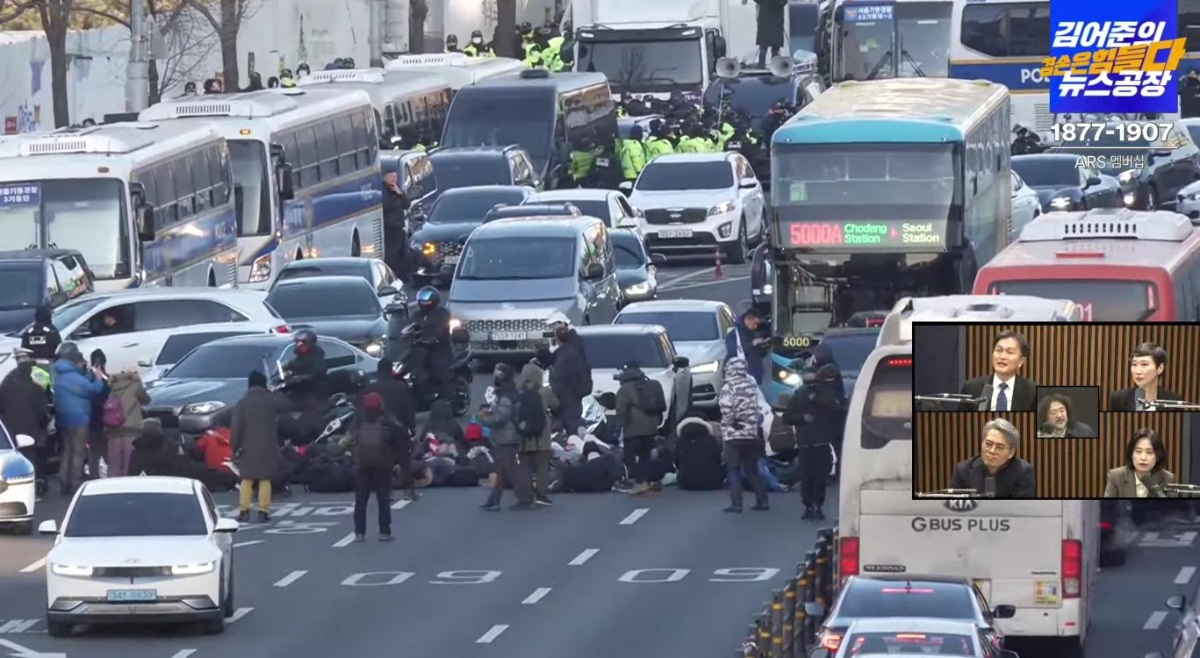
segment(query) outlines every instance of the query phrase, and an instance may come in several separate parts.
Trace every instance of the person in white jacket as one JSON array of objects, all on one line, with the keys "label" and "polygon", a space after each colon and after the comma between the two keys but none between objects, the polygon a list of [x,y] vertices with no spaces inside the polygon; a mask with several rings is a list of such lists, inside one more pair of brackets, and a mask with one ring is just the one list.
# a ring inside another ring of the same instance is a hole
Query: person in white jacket
[{"label": "person in white jacket", "polygon": [[743,495],[741,477],[745,475],[755,494],[756,503],[752,509],[756,511],[767,511],[769,507],[766,485],[758,471],[758,463],[765,451],[757,384],[748,372],[745,359],[736,357],[728,360],[725,366],[723,384],[719,394],[719,406],[721,414],[721,430],[725,448],[725,460],[731,505],[724,510],[731,513],[741,513],[743,509]]}]

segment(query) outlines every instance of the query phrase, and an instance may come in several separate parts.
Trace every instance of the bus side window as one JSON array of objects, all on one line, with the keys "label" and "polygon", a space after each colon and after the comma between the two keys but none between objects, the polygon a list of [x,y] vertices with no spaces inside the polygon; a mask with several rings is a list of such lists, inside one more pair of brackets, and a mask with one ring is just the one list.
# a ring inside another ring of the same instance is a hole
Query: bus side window
[{"label": "bus side window", "polygon": [[379,142],[378,137],[378,124],[371,122],[372,113],[368,111],[364,111],[360,114],[363,120],[362,133],[359,138],[364,149],[360,156],[364,154],[367,156],[367,162],[363,165],[360,161],[360,166],[365,167],[376,166],[378,159]]},{"label": "bus side window", "polygon": [[176,199],[174,189],[174,183],[170,166],[166,161],[156,165],[153,173],[157,190],[156,224],[165,226],[174,223],[178,218],[176,206]]},{"label": "bus side window", "polygon": [[333,121],[325,121],[315,126],[320,163],[320,178],[323,182],[333,180],[339,176],[338,165],[338,149],[335,137]]},{"label": "bus side window", "polygon": [[212,206],[212,193],[213,183],[208,165],[207,153],[209,148],[188,155],[195,192],[196,213],[202,212]]},{"label": "bus side window", "polygon": [[320,182],[319,167],[319,157],[315,135],[312,127],[305,127],[295,131],[297,158],[297,164],[301,188],[312,186]]},{"label": "bus side window", "polygon": [[151,171],[147,170],[143,170],[136,173],[136,179],[142,184],[145,191],[145,197],[143,201],[152,207],[158,207],[158,201],[157,188],[155,184],[155,179]]},{"label": "bus side window", "polygon": [[343,175],[358,170],[357,161],[357,142],[349,115],[342,115],[335,118],[334,123],[336,141],[339,158],[339,170]]},{"label": "bus side window", "polygon": [[195,198],[190,163],[187,155],[176,159],[171,162],[175,187],[175,195],[178,200],[178,215],[180,219],[190,216],[195,213]]},{"label": "bus side window", "polygon": [[223,147],[218,146],[208,150],[207,157],[207,166],[209,170],[209,175],[213,185],[212,196],[212,202],[214,206],[224,205],[228,201],[230,193],[230,187],[228,183],[224,165],[223,152]]}]

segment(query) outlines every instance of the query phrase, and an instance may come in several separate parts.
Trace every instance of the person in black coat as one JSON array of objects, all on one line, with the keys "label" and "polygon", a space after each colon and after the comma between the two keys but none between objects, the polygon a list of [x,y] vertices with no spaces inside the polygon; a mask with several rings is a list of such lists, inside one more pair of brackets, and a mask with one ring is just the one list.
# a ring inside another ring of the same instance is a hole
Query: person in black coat
[{"label": "person in black coat", "polygon": [[411,205],[409,200],[400,187],[398,172],[391,171],[384,175],[383,212],[385,248],[385,260],[390,267],[397,272],[405,272],[404,259],[407,249],[407,238],[406,229],[407,213]]},{"label": "person in black coat", "polygon": [[719,437],[720,433],[719,427],[708,421],[698,418],[686,418],[677,427],[678,440],[675,447],[675,462],[677,477],[677,486],[683,490],[716,490],[721,488],[725,478],[725,468],[723,464],[723,445]]},{"label": "person in black coat", "polygon": [[1039,427],[1038,436],[1050,438],[1097,438],[1097,433],[1092,427],[1076,419],[1071,399],[1067,396],[1055,393],[1044,397],[1039,406],[1038,417]]},{"label": "person in black coat", "polygon": [[45,390],[32,380],[33,363],[29,351],[18,348],[13,356],[17,361],[17,368],[6,375],[0,383],[0,418],[11,436],[24,434],[34,439],[34,447],[22,451],[34,465],[37,479],[44,478],[45,470],[44,458],[47,441],[46,430],[49,420],[48,400]]},{"label": "person in black coat", "polygon": [[1037,498],[1036,479],[1033,466],[1016,455],[1020,446],[1020,435],[1015,426],[1006,419],[994,419],[984,426],[980,456],[965,460],[954,466],[948,488],[972,490],[979,494],[991,493],[996,499]]},{"label": "person in black coat", "polygon": [[[388,416],[405,429],[397,447],[397,462],[400,468],[401,488],[405,489],[405,499],[417,501],[419,497],[416,491],[412,468],[413,443],[412,434],[416,429],[416,420],[417,408],[410,388],[405,380],[395,377],[393,373],[393,362],[386,358],[379,360],[377,368],[377,379],[368,385],[364,391],[365,397],[373,393],[378,395],[383,402],[384,408]],[[444,402],[439,400],[433,404],[438,405]],[[445,400],[444,405],[449,406],[449,402]]]},{"label": "person in black coat", "polygon": [[49,361],[53,360],[62,341],[61,335],[52,320],[52,309],[48,306],[43,305],[36,308],[34,323],[21,334],[21,347],[29,351],[34,359],[42,361]]},{"label": "person in black coat", "polygon": [[563,318],[555,318],[560,321],[554,324],[554,333],[558,346],[553,357],[553,366],[549,375],[549,384],[559,401],[559,412],[565,433],[579,437],[583,423],[583,398],[591,394],[593,386],[591,371],[584,349],[582,340]]},{"label": "person in black coat", "polygon": [[822,510],[831,469],[835,443],[838,439],[845,420],[844,392],[839,374],[834,366],[827,364],[819,368],[810,367],[802,374],[803,386],[792,395],[782,416],[782,421],[794,427],[797,440],[800,488],[805,511],[801,518],[818,520],[826,518]]},{"label": "person in black coat", "polygon": [[1185,399],[1179,394],[1161,387],[1161,381],[1168,359],[1168,355],[1165,349],[1158,345],[1150,342],[1145,342],[1138,345],[1134,350],[1130,360],[1130,373],[1135,387],[1113,391],[1108,398],[1108,411],[1143,411],[1154,407],[1152,403],[1158,400],[1181,401]]},{"label": "person in black coat", "polygon": [[1031,412],[1037,410],[1037,383],[1018,374],[1029,356],[1030,347],[1026,338],[1018,332],[1007,330],[999,333],[993,343],[992,360],[993,374],[974,378],[964,383],[960,392],[978,398],[986,398],[985,407],[979,410]]},{"label": "person in black coat", "polygon": [[771,57],[779,56],[781,48],[785,45],[784,40],[785,11],[789,0],[754,0],[758,7],[756,30],[756,44],[758,48],[758,65],[761,67],[766,65],[768,49]]}]

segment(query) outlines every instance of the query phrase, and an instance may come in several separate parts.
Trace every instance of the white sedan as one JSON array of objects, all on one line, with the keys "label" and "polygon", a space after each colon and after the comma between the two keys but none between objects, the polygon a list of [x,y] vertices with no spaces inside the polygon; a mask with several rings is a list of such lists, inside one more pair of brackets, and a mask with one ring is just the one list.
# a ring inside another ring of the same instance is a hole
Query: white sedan
[{"label": "white sedan", "polygon": [[219,516],[211,495],[199,481],[176,477],[137,476],[86,481],[74,496],[61,527],[53,520],[41,522],[38,532],[55,536],[54,545],[46,557],[47,631],[53,637],[68,636],[77,624],[166,623],[199,623],[204,633],[222,634],[228,617],[234,614],[234,588],[232,535],[240,526],[235,520]]},{"label": "white sedan", "polygon": [[0,527],[11,525],[20,534],[31,534],[36,501],[36,487],[34,466],[19,450],[34,447],[34,439],[26,434],[11,436],[5,427],[0,423]]},{"label": "white sedan", "polygon": [[664,432],[672,431],[676,423],[683,418],[691,405],[692,376],[687,357],[678,356],[665,328],[658,325],[623,325],[594,325],[575,328],[582,341],[585,353],[592,368],[593,396],[610,392],[615,394],[620,385],[615,378],[623,366],[631,362],[636,363],[646,376],[661,383],[668,407],[662,426]]},{"label": "white sedan", "polygon": [[1198,223],[1194,220],[1200,220],[1200,181],[1189,184],[1179,191],[1177,199],[1176,212],[1187,216],[1193,220],[1193,224]]},{"label": "white sedan", "polygon": [[1024,227],[1026,225],[1041,214],[1041,203],[1036,191],[1026,184],[1016,171],[1012,171],[1012,206],[1011,221],[1008,238],[1010,242],[1014,241]]},{"label": "white sedan", "polygon": [[610,228],[631,228],[643,241],[646,236],[646,222],[641,211],[632,206],[627,198],[619,192],[613,190],[581,188],[564,189],[538,192],[529,198],[523,205],[551,203],[570,203],[579,208],[583,215],[597,217],[605,221]]},{"label": "white sedan", "polygon": [[[897,654],[953,656],[964,658],[1020,658],[1015,652],[998,648],[990,639],[983,637],[978,627],[969,621],[944,619],[891,617],[859,619],[851,624],[836,654],[836,658],[880,658]],[[810,658],[833,658],[832,652],[824,648],[818,648],[809,653]]]},{"label": "white sedan", "polygon": [[614,320],[614,324],[662,325],[679,354],[688,358],[693,379],[691,391],[693,406],[713,410],[718,407],[718,396],[723,380],[722,365],[727,354],[724,337],[734,325],[734,315],[729,306],[721,302],[708,300],[657,300],[633,303],[623,309]]}]

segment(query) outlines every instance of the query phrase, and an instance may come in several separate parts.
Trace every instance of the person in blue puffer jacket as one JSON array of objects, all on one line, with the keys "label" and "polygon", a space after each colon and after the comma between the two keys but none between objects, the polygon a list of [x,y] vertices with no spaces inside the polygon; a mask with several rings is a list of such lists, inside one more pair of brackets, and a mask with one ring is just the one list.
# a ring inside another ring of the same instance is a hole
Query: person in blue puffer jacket
[{"label": "person in blue puffer jacket", "polygon": [[76,344],[69,342],[60,345],[57,361],[53,365],[53,392],[55,404],[56,427],[64,445],[60,465],[60,484],[63,496],[72,496],[82,480],[87,451],[88,430],[93,410],[93,399],[106,397],[109,392],[106,376],[90,370],[84,357]]}]

